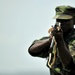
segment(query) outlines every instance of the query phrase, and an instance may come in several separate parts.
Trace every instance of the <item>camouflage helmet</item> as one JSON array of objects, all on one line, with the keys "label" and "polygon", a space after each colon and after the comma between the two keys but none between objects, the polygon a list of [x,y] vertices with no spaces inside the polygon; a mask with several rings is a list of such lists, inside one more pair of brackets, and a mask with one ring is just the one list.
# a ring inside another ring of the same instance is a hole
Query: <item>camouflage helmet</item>
[{"label": "camouflage helmet", "polygon": [[54,19],[70,19],[74,17],[75,19],[75,8],[74,7],[62,5],[63,6],[58,6],[55,8],[56,14],[53,18]]}]

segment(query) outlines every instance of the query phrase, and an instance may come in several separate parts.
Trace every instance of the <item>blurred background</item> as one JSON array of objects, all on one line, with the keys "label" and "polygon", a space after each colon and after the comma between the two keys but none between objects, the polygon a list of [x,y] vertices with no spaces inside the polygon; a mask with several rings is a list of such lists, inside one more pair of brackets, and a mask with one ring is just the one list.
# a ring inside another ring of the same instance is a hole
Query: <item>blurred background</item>
[{"label": "blurred background", "polygon": [[75,6],[75,0],[69,1],[71,0],[0,0],[0,75],[10,75],[8,74],[17,75],[50,75],[49,70],[46,65],[46,59],[39,58],[37,57],[31,57],[33,56],[29,55],[28,50],[29,47],[33,41],[33,40],[38,39],[44,36],[48,36],[48,30],[50,27],[50,26],[55,24],[55,20],[53,19],[52,19],[55,14],[55,7],[61,5],[66,5]]}]

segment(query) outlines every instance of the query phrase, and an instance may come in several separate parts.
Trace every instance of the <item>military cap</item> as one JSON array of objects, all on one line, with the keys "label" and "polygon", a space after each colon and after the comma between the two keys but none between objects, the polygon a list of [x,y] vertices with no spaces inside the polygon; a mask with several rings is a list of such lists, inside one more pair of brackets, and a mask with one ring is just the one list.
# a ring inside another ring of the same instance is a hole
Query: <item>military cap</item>
[{"label": "military cap", "polygon": [[55,8],[56,14],[53,18],[54,19],[70,19],[74,17],[75,17],[75,8],[74,7],[62,5],[63,6],[58,6]]}]

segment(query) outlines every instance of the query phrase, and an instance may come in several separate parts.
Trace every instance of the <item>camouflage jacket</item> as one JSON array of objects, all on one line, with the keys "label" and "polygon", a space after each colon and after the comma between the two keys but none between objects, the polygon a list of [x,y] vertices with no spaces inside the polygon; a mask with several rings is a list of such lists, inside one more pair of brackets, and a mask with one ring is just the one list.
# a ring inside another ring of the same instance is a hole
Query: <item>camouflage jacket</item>
[{"label": "camouflage jacket", "polygon": [[[68,73],[71,71],[69,69],[64,67],[63,69],[63,63],[62,65],[59,55],[58,57],[58,53],[57,51],[56,60],[52,68],[51,69],[48,65],[48,61],[47,60],[47,65],[50,69],[51,75],[70,75]],[[75,61],[75,30],[73,31],[71,31],[68,36],[65,37],[64,40],[65,41],[68,48],[69,48],[69,52],[70,50],[74,63]],[[49,57],[49,47],[51,46],[48,46],[42,50],[43,51],[37,54],[33,54],[36,55],[38,57],[45,58]],[[44,37],[38,40],[34,40],[31,46],[30,47],[34,44],[39,41],[41,41],[45,39],[48,39],[50,37]],[[50,54],[52,54],[51,57],[52,60],[53,58],[52,59],[53,55],[53,52]]]}]

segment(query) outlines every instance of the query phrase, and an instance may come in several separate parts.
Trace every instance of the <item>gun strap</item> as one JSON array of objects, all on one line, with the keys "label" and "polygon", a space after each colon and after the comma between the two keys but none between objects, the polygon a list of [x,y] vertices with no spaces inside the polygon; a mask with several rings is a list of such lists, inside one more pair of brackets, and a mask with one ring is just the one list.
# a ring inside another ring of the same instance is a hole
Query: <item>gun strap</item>
[{"label": "gun strap", "polygon": [[53,48],[52,53],[50,51],[47,64],[49,68],[52,68],[56,60],[56,48],[57,44],[54,38],[54,44]]}]

